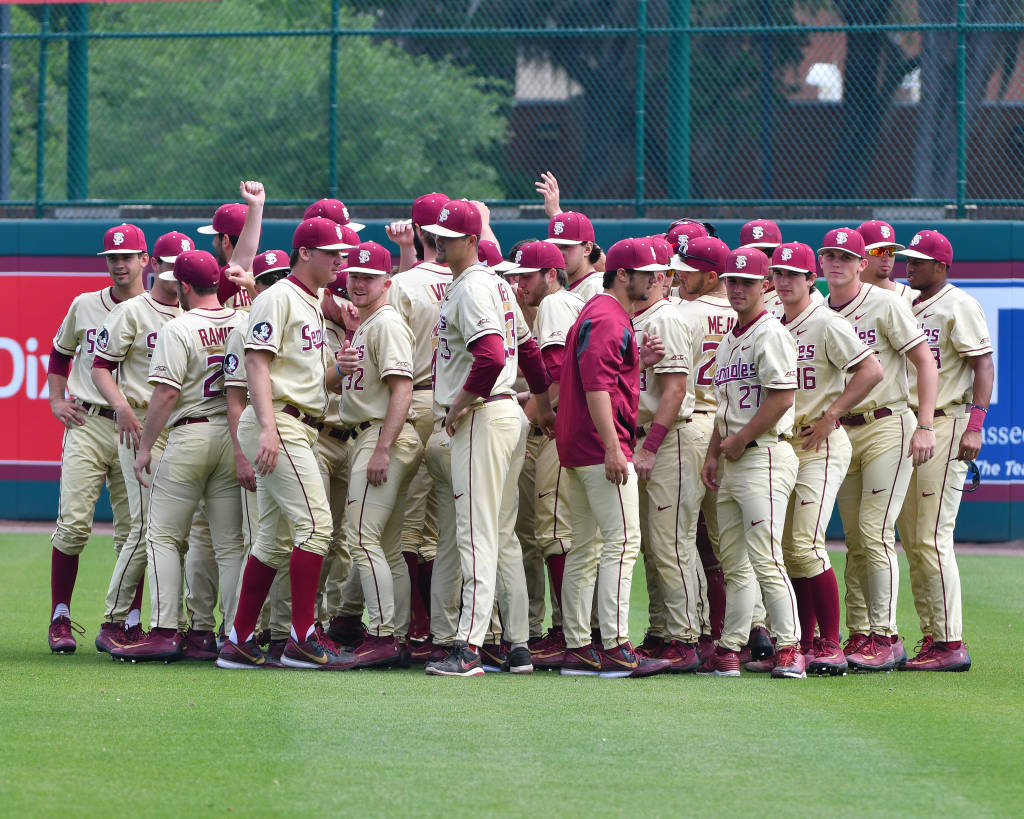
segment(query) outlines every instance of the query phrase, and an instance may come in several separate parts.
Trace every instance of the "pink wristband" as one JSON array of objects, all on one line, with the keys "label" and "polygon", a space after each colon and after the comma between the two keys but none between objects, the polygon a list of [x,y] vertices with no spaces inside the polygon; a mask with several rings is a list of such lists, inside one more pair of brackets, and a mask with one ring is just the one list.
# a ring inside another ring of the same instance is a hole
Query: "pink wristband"
[{"label": "pink wristband", "polygon": [[970,419],[967,427],[967,431],[981,432],[987,413],[987,409],[979,406],[972,406],[970,412]]},{"label": "pink wristband", "polygon": [[647,435],[644,440],[642,448],[654,453],[658,453],[657,452],[668,432],[668,428],[660,424],[655,423],[651,425]]}]

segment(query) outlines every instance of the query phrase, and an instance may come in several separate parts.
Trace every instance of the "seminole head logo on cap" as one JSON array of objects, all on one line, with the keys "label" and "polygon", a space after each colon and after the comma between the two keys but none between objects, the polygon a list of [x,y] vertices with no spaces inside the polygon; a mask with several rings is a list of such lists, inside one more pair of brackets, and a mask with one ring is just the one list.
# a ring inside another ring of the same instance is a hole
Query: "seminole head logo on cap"
[{"label": "seminole head logo on cap", "polygon": [[369,250],[361,250],[359,254],[358,260],[360,264],[367,264],[370,260],[370,254]]},{"label": "seminole head logo on cap", "polygon": [[793,255],[793,250],[790,248],[784,248],[781,253],[781,261],[787,261],[791,259]]},{"label": "seminole head logo on cap", "polygon": [[124,232],[117,231],[113,235],[113,243],[116,247],[122,245],[125,241],[125,236]]},{"label": "seminole head logo on cap", "polygon": [[837,244],[842,245],[848,242],[848,233],[841,231],[836,234],[836,240]]},{"label": "seminole head logo on cap", "polygon": [[764,230],[762,226],[757,225],[752,228],[752,235],[754,239],[759,239],[763,238],[764,234]]},{"label": "seminole head logo on cap", "polygon": [[747,257],[743,255],[739,255],[736,259],[736,266],[737,270],[741,270],[745,268],[747,263]]},{"label": "seminole head logo on cap", "polygon": [[561,235],[564,231],[564,223],[560,221],[555,221],[553,228],[553,234],[557,236],[557,235]]},{"label": "seminole head logo on cap", "polygon": [[449,214],[449,210],[446,208],[442,208],[442,210],[440,211],[438,219],[439,223],[447,221]]}]

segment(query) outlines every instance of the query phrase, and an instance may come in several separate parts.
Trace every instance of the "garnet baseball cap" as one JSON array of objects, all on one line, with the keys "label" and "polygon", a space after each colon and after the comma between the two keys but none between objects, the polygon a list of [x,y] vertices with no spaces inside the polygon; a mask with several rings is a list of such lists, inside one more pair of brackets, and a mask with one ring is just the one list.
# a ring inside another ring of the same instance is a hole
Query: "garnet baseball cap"
[{"label": "garnet baseball cap", "polygon": [[256,255],[254,259],[252,269],[254,277],[258,279],[261,275],[273,272],[286,271],[290,269],[289,254],[281,250],[268,250]]},{"label": "garnet baseball cap", "polygon": [[674,250],[671,244],[661,234],[658,234],[647,237],[656,251],[658,262],[664,265],[666,269],[670,269],[670,261],[674,254]]},{"label": "garnet baseball cap", "polygon": [[906,249],[898,251],[898,255],[905,257],[939,261],[947,265],[951,265],[953,261],[953,250],[949,241],[943,234],[932,230],[921,230],[913,237]]},{"label": "garnet baseball cap", "polygon": [[223,234],[239,237],[243,228],[248,209],[247,205],[239,203],[227,203],[219,207],[214,214],[212,224],[199,227],[197,232],[210,235]]},{"label": "garnet baseball cap", "polygon": [[497,272],[504,273],[509,271],[516,267],[515,263],[504,259],[497,244],[487,240],[480,240],[478,243],[478,260]]},{"label": "garnet baseball cap", "polygon": [[390,252],[378,243],[370,241],[361,243],[349,253],[349,264],[346,269],[348,273],[359,273],[383,275],[390,275],[392,271],[392,258]]},{"label": "garnet baseball cap", "polygon": [[178,254],[196,249],[193,240],[181,232],[173,231],[159,236],[154,245],[153,256],[164,263],[173,263]]},{"label": "garnet baseball cap", "polygon": [[344,234],[342,226],[324,217],[315,217],[303,220],[293,234],[293,250],[303,247],[328,251],[350,249],[355,246],[344,241]]},{"label": "garnet baseball cap", "polygon": [[348,273],[346,267],[342,267],[332,282],[326,285],[327,289],[340,296],[347,297],[347,285]]},{"label": "garnet baseball cap", "polygon": [[546,240],[540,240],[524,244],[517,251],[511,272],[518,274],[534,272],[551,269],[563,269],[565,265],[564,257],[557,246]]},{"label": "garnet baseball cap", "polygon": [[469,235],[479,236],[482,230],[482,218],[478,210],[470,201],[463,199],[457,200],[448,200],[442,207],[438,213],[436,223],[421,225],[422,229],[439,236],[451,238],[458,238]]},{"label": "garnet baseball cap", "polygon": [[615,271],[622,269],[646,272],[664,271],[668,269],[668,265],[659,261],[658,253],[650,239],[644,238],[628,238],[615,243],[607,252],[605,269],[609,271]]},{"label": "garnet baseball cap", "polygon": [[670,269],[685,272],[709,272],[713,271],[721,273],[725,268],[730,251],[727,245],[718,238],[706,236],[699,236],[690,240],[685,249],[679,248],[670,261]]},{"label": "garnet baseball cap", "polygon": [[831,230],[826,234],[821,247],[817,250],[817,256],[828,250],[844,251],[860,258],[864,258],[865,250],[864,240],[860,233],[848,227],[842,227]]},{"label": "garnet baseball cap", "polygon": [[173,271],[167,271],[160,274],[159,278],[166,281],[177,281],[197,287],[214,287],[220,283],[221,275],[220,267],[214,257],[209,252],[201,250],[194,250],[181,253],[175,259]]},{"label": "garnet baseball cap", "polygon": [[889,223],[881,220],[871,220],[863,223],[856,229],[865,242],[865,250],[888,247],[898,250],[903,250],[905,246],[895,242],[895,231]]},{"label": "garnet baseball cap", "polygon": [[440,211],[450,199],[445,193],[433,192],[418,197],[412,205],[411,216],[412,222],[420,226],[436,224]]},{"label": "garnet baseball cap", "polygon": [[548,233],[548,241],[560,245],[576,245],[595,241],[595,232],[591,222],[583,213],[568,211],[556,215],[549,220]]},{"label": "garnet baseball cap", "polygon": [[320,216],[329,219],[340,225],[346,226],[357,232],[363,229],[365,225],[350,220],[348,208],[344,203],[336,199],[327,198],[319,200],[311,204],[304,212],[304,220]]},{"label": "garnet baseball cap", "polygon": [[747,248],[772,249],[783,242],[780,229],[774,221],[762,219],[755,219],[742,226],[740,233],[740,247]]},{"label": "garnet baseball cap", "polygon": [[770,265],[771,270],[776,268],[805,273],[817,274],[817,265],[816,256],[812,248],[804,243],[794,242],[780,244],[773,252]]},{"label": "garnet baseball cap", "polygon": [[665,236],[666,241],[672,246],[673,252],[681,250],[685,251],[690,240],[700,237],[704,237],[708,236],[707,230],[702,223],[688,220],[682,220],[671,225]]},{"label": "garnet baseball cap", "polygon": [[145,253],[148,249],[145,237],[141,229],[131,224],[124,223],[107,230],[104,236],[104,250],[96,255]]},{"label": "garnet baseball cap", "polygon": [[727,277],[745,279],[766,279],[768,275],[769,260],[759,248],[753,248],[741,247],[731,252],[728,256],[722,274],[723,279]]}]

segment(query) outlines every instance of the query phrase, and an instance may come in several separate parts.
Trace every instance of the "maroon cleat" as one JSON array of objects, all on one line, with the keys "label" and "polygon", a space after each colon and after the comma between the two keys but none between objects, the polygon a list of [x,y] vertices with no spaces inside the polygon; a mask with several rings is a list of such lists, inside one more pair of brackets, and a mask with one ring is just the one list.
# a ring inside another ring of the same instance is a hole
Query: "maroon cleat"
[{"label": "maroon cleat", "polygon": [[218,657],[218,651],[216,638],[212,630],[199,631],[190,628],[185,637],[183,653],[185,659],[200,661],[215,661]]},{"label": "maroon cleat", "polygon": [[48,641],[51,653],[70,654],[75,652],[77,644],[73,633],[84,635],[86,631],[80,625],[71,621],[69,617],[62,615],[52,620],[48,632]]},{"label": "maroon cleat", "polygon": [[714,639],[709,635],[700,635],[697,644],[697,650],[702,663],[707,660],[708,657],[714,654],[715,648]]},{"label": "maroon cleat", "polygon": [[761,660],[751,660],[742,664],[743,670],[753,673],[769,673],[773,671],[777,663],[778,656],[773,654],[772,656]]},{"label": "maroon cleat", "polygon": [[499,673],[507,661],[508,648],[504,643],[486,643],[479,647],[479,655],[482,666],[485,672]]},{"label": "maroon cleat", "polygon": [[346,651],[337,651],[330,647],[324,646],[315,635],[309,639],[297,642],[290,636],[282,653],[282,662],[285,667],[300,669],[315,669],[329,671],[343,671],[355,667],[358,661],[355,655]]},{"label": "maroon cleat", "polygon": [[[669,662],[668,673],[687,673],[695,671],[700,667],[702,661],[697,651],[695,643],[687,643],[677,640],[672,640],[665,644],[658,658]],[[639,649],[636,654],[640,654]]]},{"label": "maroon cleat", "polygon": [[601,659],[601,668],[599,676],[603,678],[640,678],[652,676],[668,671],[671,663],[667,660],[642,657],[635,652],[631,644],[627,642],[618,644],[615,648],[607,650],[599,649],[599,655]]},{"label": "maroon cleat", "polygon": [[126,644],[138,642],[145,638],[148,634],[140,623],[126,628],[125,643]]},{"label": "maroon cleat", "polygon": [[367,630],[360,616],[340,616],[331,618],[325,634],[338,646],[352,647],[358,645],[367,634]]},{"label": "maroon cleat", "polygon": [[288,639],[270,639],[266,649],[263,653],[264,661],[264,667],[269,668],[284,668],[281,658],[284,649]]},{"label": "maroon cleat", "polygon": [[531,651],[533,667],[537,670],[556,670],[560,668],[566,651],[566,647],[563,630],[557,627],[550,629],[543,646]]},{"label": "maroon cleat", "polygon": [[[410,664],[423,665],[430,660],[432,654],[440,648],[429,639],[422,641],[410,641]],[[445,652],[441,659],[448,654],[450,650],[439,649]]]},{"label": "maroon cleat", "polygon": [[560,665],[560,674],[564,676],[600,676],[602,660],[592,643],[578,648],[567,648]]},{"label": "maroon cleat", "polygon": [[109,653],[114,649],[121,648],[129,642],[126,638],[126,633],[123,622],[104,622],[101,625],[95,641],[95,645],[98,652],[103,653]]},{"label": "maroon cleat", "polygon": [[971,666],[971,659],[965,645],[961,640],[958,645],[944,642],[933,642],[927,653],[920,653],[904,665],[905,671],[961,672],[968,671]]},{"label": "maroon cleat", "polygon": [[717,676],[740,677],[740,653],[726,649],[722,647],[717,647],[714,654],[709,657],[695,673],[701,676]]},{"label": "maroon cleat", "polygon": [[809,663],[805,662],[807,673],[820,676],[846,676],[848,669],[848,664],[846,656],[838,643],[824,638],[816,638],[813,654],[813,658]]},{"label": "maroon cleat", "polygon": [[924,635],[920,641],[915,646],[915,655],[913,660],[917,660],[924,655],[930,654],[934,646],[934,638],[930,635]]},{"label": "maroon cleat", "polygon": [[893,646],[890,637],[872,633],[858,651],[847,655],[848,666],[852,670],[860,672],[887,672],[896,669],[896,659],[893,653]]},{"label": "maroon cleat", "polygon": [[176,629],[162,628],[155,628],[140,640],[111,651],[112,656],[122,661],[138,662],[143,661],[160,661],[169,662],[181,659],[183,655],[183,637]]},{"label": "maroon cleat", "polygon": [[844,653],[847,657],[852,654],[858,652],[868,640],[868,635],[860,632],[855,632],[850,634],[842,649]]},{"label": "maroon cleat", "polygon": [[643,657],[652,658],[660,657],[662,652],[668,643],[663,637],[655,635],[648,631],[645,635],[641,644],[637,646],[635,650],[637,654]]},{"label": "maroon cleat", "polygon": [[263,668],[266,664],[266,660],[254,638],[240,644],[236,644],[227,639],[221,648],[216,663],[217,667],[232,670],[245,670]]},{"label": "maroon cleat", "polygon": [[802,679],[807,677],[804,661],[804,656],[800,650],[799,646],[788,646],[778,650],[775,667],[771,671],[772,679],[791,678]]},{"label": "maroon cleat", "polygon": [[401,658],[401,646],[393,635],[383,636],[377,636],[367,635],[353,651],[357,661],[355,668],[385,668],[397,665]]}]

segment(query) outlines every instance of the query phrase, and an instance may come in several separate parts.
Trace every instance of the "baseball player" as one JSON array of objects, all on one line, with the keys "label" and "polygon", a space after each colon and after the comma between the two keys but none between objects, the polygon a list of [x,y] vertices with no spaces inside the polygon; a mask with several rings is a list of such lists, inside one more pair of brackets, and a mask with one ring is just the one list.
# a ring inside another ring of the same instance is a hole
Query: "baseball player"
[{"label": "baseball player", "polygon": [[[150,492],[135,478],[134,463],[152,389],[148,381],[150,362],[160,329],[170,320],[181,315],[175,284],[160,278],[160,274],[173,268],[174,259],[182,252],[194,249],[192,240],[177,231],[162,235],[155,243],[153,257],[154,283],[151,291],[120,303],[111,311],[97,337],[92,374],[93,383],[117,415],[118,453],[132,517],[132,527],[126,542],[118,554],[105,601],[105,619],[96,638],[97,650],[106,652],[141,639],[140,612],[141,593],[146,571],[146,530]],[[159,463],[167,438],[166,431],[162,431],[153,444],[153,469]],[[198,637],[190,634],[185,642],[197,642]]]},{"label": "baseball player", "polygon": [[582,213],[568,211],[557,214],[550,219],[548,229],[548,241],[558,246],[562,252],[568,279],[568,290],[577,294],[586,302],[593,296],[603,292],[601,275],[595,270],[591,255],[595,247],[595,234],[591,221]]},{"label": "baseball player", "polygon": [[[817,268],[814,251],[803,243],[784,243],[774,250],[771,267],[776,291],[786,311],[781,321],[792,335],[797,347],[797,390],[795,398],[794,447],[799,462],[795,490],[789,500],[782,549],[797,601],[801,635],[801,649],[809,673],[838,675],[846,672],[847,663],[839,642],[840,609],[838,585],[825,548],[825,531],[841,484],[850,463],[852,450],[845,429],[837,422],[883,378],[881,365],[845,320],[811,298]],[[821,637],[814,637],[817,626]]]},{"label": "baseball player", "polygon": [[[326,408],[327,349],[324,342],[324,318],[317,292],[337,277],[344,245],[341,227],[321,217],[303,221],[294,232],[289,276],[262,294],[251,310],[245,360],[251,401],[239,420],[239,438],[243,450],[257,474],[257,499],[260,521],[256,542],[246,565],[234,624],[217,660],[218,667],[233,669],[258,668],[266,662],[254,638],[254,628],[279,567],[289,563],[293,629],[280,659],[283,665],[294,668],[341,670],[354,666],[356,657],[323,645],[314,628],[315,603],[324,555],[329,547],[332,519],[314,450],[318,424]],[[289,522],[294,549],[277,549],[277,533],[282,516]]]},{"label": "baseball player", "polygon": [[[914,598],[924,636],[919,652],[905,664],[908,671],[967,671],[972,663],[962,639],[962,616],[959,573],[953,546],[954,528],[968,462],[978,456],[982,442],[981,434],[994,380],[991,343],[985,316],[977,301],[946,281],[954,254],[948,239],[937,231],[923,230],[899,254],[907,259],[907,274],[910,285],[921,292],[913,307],[939,372],[935,416],[936,457],[915,467],[897,524],[909,565]],[[920,410],[917,392],[911,387],[910,407]]]},{"label": "baseball player", "polygon": [[51,412],[64,425],[58,519],[51,541],[51,619],[47,638],[52,653],[69,654],[76,650],[73,628],[80,634],[85,632],[70,619],[70,603],[78,570],[79,556],[88,541],[96,503],[105,481],[109,489],[114,519],[114,545],[119,554],[131,530],[131,512],[118,455],[118,432],[116,414],[90,378],[97,347],[97,336],[114,305],[143,293],[142,273],[148,261],[148,248],[142,231],[134,225],[124,224],[106,230],[103,250],[112,284],[101,290],[76,296],[54,339],[47,367],[47,382]]},{"label": "baseball player", "polygon": [[[533,393],[547,398],[547,380],[538,351],[519,356],[514,298],[506,284],[477,262],[477,244],[485,223],[476,204],[459,199],[446,203],[439,213],[437,224],[424,228],[437,236],[438,262],[449,264],[453,277],[441,303],[435,378],[435,401],[445,409],[444,427],[451,438],[451,463],[453,498],[455,505],[458,548],[463,578],[463,608],[455,641],[447,659],[426,665],[427,674],[447,676],[474,676],[484,673],[479,651],[494,607],[496,581],[506,587],[512,584],[522,589],[522,611],[508,611],[504,617],[511,644],[507,667],[514,673],[530,673],[533,668],[527,643],[529,630],[521,550],[515,537],[499,539],[504,520],[511,536],[515,520],[516,485],[524,457],[527,421],[514,397],[513,384],[520,359]],[[504,550],[514,552],[503,562],[498,553]]]},{"label": "baseball player", "polygon": [[[221,306],[216,293],[222,276],[214,257],[205,251],[187,251],[176,256],[173,271],[159,274],[164,281],[177,281],[178,301],[185,313],[168,321],[158,334],[149,369],[149,381],[154,385],[134,464],[136,479],[144,486],[152,484],[147,532],[147,568],[152,610],[151,631],[136,642],[110,650],[113,656],[123,660],[172,660],[182,657],[182,637],[178,632],[182,587],[182,561],[190,522],[201,499],[205,500],[227,620],[231,619],[242,555],[241,510],[231,439],[227,429],[226,404],[223,394],[223,366],[226,337],[244,316],[238,311]],[[158,469],[152,469],[152,449],[165,427],[170,429]]]},{"label": "baseball player", "polygon": [[677,253],[686,253],[690,239],[706,237],[709,235],[704,224],[695,220],[687,219],[680,219],[672,223],[664,236],[672,250],[672,255],[670,259],[670,268],[673,272],[670,295],[681,300],[687,300],[688,294],[683,282],[682,269],[678,262]]},{"label": "baseball player", "polygon": [[[555,432],[558,454],[568,482],[573,541],[566,557],[562,591],[562,617],[567,648],[560,673],[567,676],[644,677],[667,670],[669,661],[644,658],[634,652],[628,635],[629,601],[633,567],[640,545],[640,519],[637,474],[633,464],[641,370],[664,354],[656,339],[649,340],[640,353],[630,319],[630,308],[651,298],[656,271],[664,270],[650,241],[626,238],[609,248],[603,282],[606,290],[586,303],[566,339]],[[590,624],[596,584],[601,647],[593,644]]]},{"label": "baseball player", "polygon": [[[218,296],[221,303],[236,309],[248,310],[255,295],[254,281],[250,271],[253,259],[258,249],[265,196],[263,185],[256,181],[242,181],[240,185],[240,193],[245,203],[229,203],[222,205],[216,210],[211,224],[199,227],[197,231],[203,235],[213,235],[212,246],[222,274]],[[235,266],[234,272],[229,276],[226,269],[230,264]]]},{"label": "baseball player", "polygon": [[889,223],[881,220],[873,220],[862,223],[857,229],[865,243],[867,265],[860,275],[861,281],[890,290],[912,306],[919,293],[905,283],[893,281],[892,276],[896,253],[905,249],[905,246],[895,242],[895,231]]},{"label": "baseball player", "polygon": [[776,636],[777,662],[771,673],[774,678],[805,678],[804,658],[799,649],[800,628],[794,591],[783,567],[781,547],[786,508],[796,480],[797,459],[787,439],[792,435],[794,397],[796,389],[796,346],[790,333],[765,310],[763,296],[769,261],[761,251],[743,247],[730,253],[723,274],[730,303],[737,314],[737,324],[717,348],[715,368],[716,420],[701,476],[706,487],[717,492],[720,558],[727,586],[724,626],[715,652],[696,673],[719,676],[739,676],[739,650],[747,638],[756,599],[762,595]]},{"label": "baseball player", "polygon": [[[933,422],[937,379],[935,363],[922,332],[904,301],[889,291],[862,283],[860,273],[866,265],[863,237],[851,228],[838,228],[828,232],[817,256],[830,289],[829,306],[852,324],[860,340],[873,349],[883,369],[884,379],[860,402],[839,419],[848,434],[852,449],[851,463],[837,497],[848,549],[845,574],[848,639],[844,649],[850,669],[861,671],[888,671],[903,664],[906,655],[895,624],[899,571],[895,547],[894,523],[904,502],[913,467],[931,459],[935,445]],[[916,417],[907,405],[909,394],[906,361],[914,365],[920,402]]]}]

